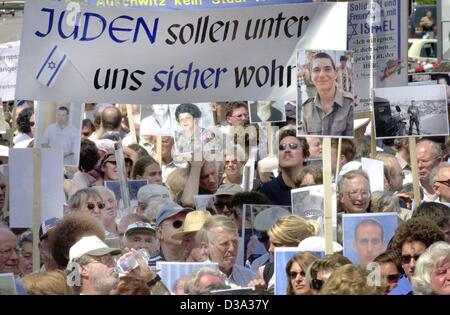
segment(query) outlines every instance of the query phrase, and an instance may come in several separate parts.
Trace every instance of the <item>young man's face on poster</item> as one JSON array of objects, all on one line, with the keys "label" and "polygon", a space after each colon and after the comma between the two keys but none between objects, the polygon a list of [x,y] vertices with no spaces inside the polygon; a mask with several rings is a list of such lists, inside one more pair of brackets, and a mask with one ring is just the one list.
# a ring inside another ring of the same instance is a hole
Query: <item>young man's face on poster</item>
[{"label": "young man's face on poster", "polygon": [[382,227],[376,223],[370,222],[364,222],[358,225],[355,232],[355,239],[352,245],[353,251],[359,256],[360,260],[360,265],[365,267],[368,263],[372,261],[380,254],[385,251],[386,243],[383,239],[383,234]]}]

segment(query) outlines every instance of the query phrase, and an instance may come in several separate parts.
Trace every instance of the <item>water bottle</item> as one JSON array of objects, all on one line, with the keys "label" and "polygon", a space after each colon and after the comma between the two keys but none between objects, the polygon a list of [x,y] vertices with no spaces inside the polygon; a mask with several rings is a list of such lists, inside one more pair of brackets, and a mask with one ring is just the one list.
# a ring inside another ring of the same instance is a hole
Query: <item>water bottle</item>
[{"label": "water bottle", "polygon": [[146,249],[140,249],[133,254],[126,257],[122,256],[118,259],[115,270],[118,274],[126,274],[130,272],[139,266],[137,258],[141,257],[148,263],[150,256],[150,255]]}]

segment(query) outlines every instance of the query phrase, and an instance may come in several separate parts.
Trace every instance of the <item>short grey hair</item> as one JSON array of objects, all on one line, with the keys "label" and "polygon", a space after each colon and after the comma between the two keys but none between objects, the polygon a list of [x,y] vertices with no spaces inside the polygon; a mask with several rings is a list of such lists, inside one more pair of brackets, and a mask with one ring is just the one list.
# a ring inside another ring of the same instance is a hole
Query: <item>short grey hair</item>
[{"label": "short grey hair", "polygon": [[203,276],[208,275],[212,276],[217,277],[222,280],[223,284],[225,284],[225,277],[223,273],[221,271],[213,269],[208,267],[203,267],[205,268],[202,268],[196,272],[189,275],[184,288],[186,294],[191,295],[205,294],[204,289],[206,288],[199,288],[200,281]]},{"label": "short grey hair", "polygon": [[441,145],[434,141],[427,139],[422,139],[417,143],[416,147],[422,144],[427,142],[430,144],[432,151],[434,157],[441,157],[443,152],[442,153],[442,149]]},{"label": "short grey hair", "polygon": [[421,255],[417,262],[415,269],[414,275],[412,278],[412,283],[413,291],[415,295],[429,295],[433,294],[433,291],[431,281],[431,274],[434,268],[441,266],[445,260],[450,259],[450,244],[440,241],[435,243],[428,247],[426,251]]},{"label": "short grey hair", "polygon": [[224,228],[224,229],[232,231],[238,233],[238,229],[236,224],[234,220],[230,217],[223,215],[215,215],[210,217],[210,218],[206,220],[201,230],[199,231],[201,236],[204,238],[206,233],[207,241],[208,239],[208,244],[211,244],[212,240],[211,233],[210,233],[212,229],[220,227]]},{"label": "short grey hair", "polygon": [[339,176],[338,182],[337,184],[338,192],[343,192],[344,189],[343,188],[345,180],[350,180],[358,176],[360,176],[364,177],[367,181],[369,185],[369,190],[370,188],[370,181],[368,176],[366,172],[360,169],[356,169],[358,170],[353,170],[348,172],[341,176]]},{"label": "short grey hair", "polygon": [[438,172],[442,169],[445,168],[450,168],[450,163],[446,162],[442,162],[439,164],[431,170],[430,177],[430,185],[432,186],[435,184]]}]

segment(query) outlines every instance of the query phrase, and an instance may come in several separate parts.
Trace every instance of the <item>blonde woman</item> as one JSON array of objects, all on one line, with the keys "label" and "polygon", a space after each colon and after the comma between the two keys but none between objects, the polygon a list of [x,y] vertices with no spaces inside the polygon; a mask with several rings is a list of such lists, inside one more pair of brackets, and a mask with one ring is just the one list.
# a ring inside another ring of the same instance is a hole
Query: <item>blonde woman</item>
[{"label": "blonde woman", "polygon": [[324,286],[320,292],[321,295],[382,295],[382,286],[371,285],[367,280],[370,279],[368,271],[358,265],[347,264],[336,269],[325,283]]}]

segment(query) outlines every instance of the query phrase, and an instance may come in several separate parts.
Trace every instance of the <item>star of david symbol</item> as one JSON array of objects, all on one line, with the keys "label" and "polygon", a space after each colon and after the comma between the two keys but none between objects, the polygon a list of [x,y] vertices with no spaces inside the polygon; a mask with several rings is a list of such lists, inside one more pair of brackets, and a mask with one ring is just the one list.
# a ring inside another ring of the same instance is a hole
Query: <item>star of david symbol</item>
[{"label": "star of david symbol", "polygon": [[357,29],[358,24],[353,24],[349,19],[348,23],[348,27],[349,26],[352,28],[351,33],[351,34],[347,36],[348,41],[352,40],[351,39],[354,35],[358,35],[357,31],[356,27]]},{"label": "star of david symbol", "polygon": [[52,70],[56,68],[56,66],[55,62],[52,61],[48,63],[48,68]]}]

